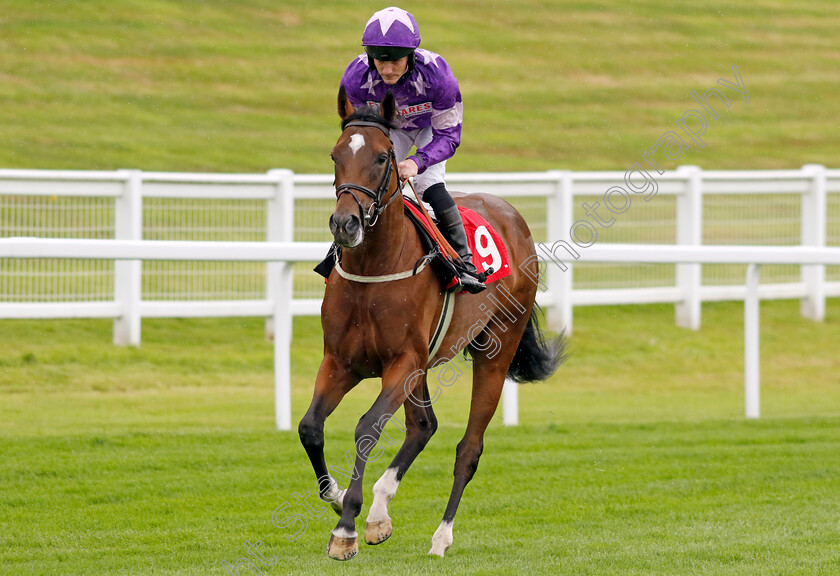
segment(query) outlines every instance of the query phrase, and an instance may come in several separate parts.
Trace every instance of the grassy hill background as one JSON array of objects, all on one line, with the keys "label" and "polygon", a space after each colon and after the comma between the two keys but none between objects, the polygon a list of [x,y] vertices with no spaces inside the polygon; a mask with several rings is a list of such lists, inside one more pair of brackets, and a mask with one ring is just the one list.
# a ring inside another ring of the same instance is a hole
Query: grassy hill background
[{"label": "grassy hill background", "polygon": [[[690,96],[692,89],[702,94],[720,78],[733,80],[731,65],[737,64],[750,96],[749,104],[727,89],[734,105],[706,127],[706,148],[688,150],[678,162],[713,168],[785,168],[815,162],[835,166],[840,155],[840,136],[833,122],[840,114],[840,42],[840,5],[831,0],[797,3],[778,0],[686,2],[605,0],[598,2],[496,2],[427,0],[402,4],[419,19],[424,47],[442,53],[458,75],[466,105],[463,145],[449,166],[452,171],[575,169],[627,169],[690,109],[699,107]],[[334,98],[344,66],[360,51],[361,32],[369,16],[384,4],[370,1],[307,2],[278,0],[200,1],[128,0],[87,0],[80,2],[5,0],[0,18],[0,167],[259,172],[281,166],[301,172],[329,172],[327,154],[338,134]]]}]

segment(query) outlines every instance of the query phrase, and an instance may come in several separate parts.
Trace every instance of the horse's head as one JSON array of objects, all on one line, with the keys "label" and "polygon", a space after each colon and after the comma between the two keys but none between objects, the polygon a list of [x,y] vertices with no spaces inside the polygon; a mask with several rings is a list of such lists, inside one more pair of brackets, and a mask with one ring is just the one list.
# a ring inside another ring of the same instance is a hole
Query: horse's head
[{"label": "horse's head", "polygon": [[365,228],[374,224],[384,209],[398,195],[399,181],[390,131],[396,112],[396,102],[390,91],[378,108],[366,106],[355,109],[347,98],[343,85],[338,93],[338,111],[342,121],[342,134],[331,153],[335,166],[335,181],[337,200],[335,211],[330,217],[329,226],[337,244],[346,247],[355,247],[363,241]]}]

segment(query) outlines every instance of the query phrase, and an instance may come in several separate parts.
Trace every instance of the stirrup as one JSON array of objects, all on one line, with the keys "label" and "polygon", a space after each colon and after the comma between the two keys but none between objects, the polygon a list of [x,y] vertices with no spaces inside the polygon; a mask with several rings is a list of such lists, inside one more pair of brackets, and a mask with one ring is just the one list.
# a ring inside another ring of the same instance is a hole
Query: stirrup
[{"label": "stirrup", "polygon": [[486,289],[486,285],[471,274],[460,274],[459,281],[462,289],[472,294],[476,294]]},{"label": "stirrup", "polygon": [[463,290],[473,294],[478,293],[486,289],[485,281],[487,277],[493,273],[492,267],[485,272],[479,273],[472,263],[462,260],[459,262],[456,261],[456,269],[459,275],[459,281]]},{"label": "stirrup", "polygon": [[489,267],[485,272],[478,272],[474,265],[470,261],[470,265],[464,265],[456,264],[456,268],[460,274],[469,276],[476,279],[479,283],[485,283],[487,278],[491,276],[495,271],[493,267]]}]

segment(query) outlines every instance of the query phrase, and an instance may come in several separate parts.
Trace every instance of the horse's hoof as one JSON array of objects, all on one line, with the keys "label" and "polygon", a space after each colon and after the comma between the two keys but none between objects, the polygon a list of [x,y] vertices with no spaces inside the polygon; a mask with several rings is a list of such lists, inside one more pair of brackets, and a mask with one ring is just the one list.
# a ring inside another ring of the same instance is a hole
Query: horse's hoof
[{"label": "horse's hoof", "polygon": [[337,560],[344,561],[349,560],[356,556],[358,552],[358,541],[357,537],[347,538],[337,537],[332,534],[327,547],[327,553],[329,557]]},{"label": "horse's hoof", "polygon": [[372,522],[367,522],[365,528],[365,540],[367,544],[372,545],[380,544],[388,539],[392,534],[392,525],[390,517],[383,520]]}]

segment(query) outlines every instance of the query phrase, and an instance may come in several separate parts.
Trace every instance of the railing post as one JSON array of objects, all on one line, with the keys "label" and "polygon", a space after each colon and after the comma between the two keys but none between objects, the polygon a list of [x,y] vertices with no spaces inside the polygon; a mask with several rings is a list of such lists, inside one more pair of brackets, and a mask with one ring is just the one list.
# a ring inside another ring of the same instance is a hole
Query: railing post
[{"label": "railing post", "polygon": [[[141,339],[141,319],[140,312],[142,284],[142,263],[139,259],[114,262],[114,297],[121,309],[121,315],[114,320],[113,341],[115,345],[124,345],[139,346]],[[117,172],[124,178],[124,193],[115,200],[115,213],[114,230],[115,240],[142,240],[142,172],[138,170],[121,170]]]},{"label": "railing post", "polygon": [[515,426],[519,424],[518,383],[510,379],[506,379],[503,388],[503,424],[506,426]]},{"label": "railing post", "polygon": [[[694,246],[702,244],[702,209],[703,205],[702,186],[702,170],[696,166],[680,166],[676,171],[687,180],[683,194],[677,196],[676,207],[677,228],[676,235],[677,244]],[[676,281],[682,300],[675,305],[676,325],[698,331],[701,323],[701,308],[700,289],[702,281],[702,269],[699,263],[676,264]]]},{"label": "railing post", "polygon": [[293,280],[291,263],[281,263],[277,276],[274,286],[274,292],[268,296],[274,300],[274,326],[275,386],[275,409],[276,425],[278,430],[291,430],[292,413],[291,408],[291,363],[292,317],[291,308]]},{"label": "railing post", "polygon": [[759,418],[760,414],[760,315],[759,292],[760,264],[748,264],[746,279],[746,293],[744,305],[744,326],[745,406],[745,417],[752,419]]},{"label": "railing post", "polygon": [[[811,178],[811,185],[809,191],[802,196],[801,211],[801,242],[802,246],[819,247],[826,247],[826,224],[827,202],[825,166],[810,164],[806,165],[801,169]],[[825,265],[808,265],[801,267],[801,279],[805,286],[807,295],[800,302],[801,316],[817,321],[823,321],[825,317]]]},{"label": "railing post", "polygon": [[[572,299],[573,281],[573,265],[570,261],[565,263],[568,268],[563,269],[555,263],[548,262],[546,268],[548,289],[551,294],[552,305],[547,309],[547,322],[550,329],[557,332],[565,331],[566,335],[571,335],[573,324],[573,303]],[[555,242],[565,239],[568,235],[573,221],[573,186],[572,173],[567,171],[551,171],[550,174],[556,178],[553,194],[548,198],[546,242],[545,247],[550,251]]]},{"label": "railing post", "polygon": [[[270,242],[281,241],[294,241],[294,175],[291,170],[283,169],[275,169],[267,173],[275,180],[273,197],[267,201],[266,218],[266,241]],[[280,272],[285,263],[279,262],[267,262],[266,267],[266,296],[270,299],[276,292],[274,284],[279,281],[281,276]],[[267,318],[265,328],[266,338],[270,340],[275,336],[274,318]]]},{"label": "railing post", "polygon": [[[291,430],[292,413],[291,408],[291,363],[292,319],[291,304],[293,296],[293,264],[288,262],[268,262],[267,267],[267,296],[273,303],[273,317],[266,322],[266,335],[274,340],[275,374],[275,417],[278,430]],[[278,241],[291,242],[294,238],[294,190],[293,171],[284,169],[270,170],[269,174],[276,177],[275,194],[267,203],[267,225],[266,240],[270,242]]]}]

